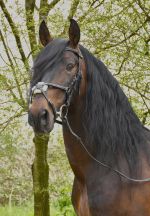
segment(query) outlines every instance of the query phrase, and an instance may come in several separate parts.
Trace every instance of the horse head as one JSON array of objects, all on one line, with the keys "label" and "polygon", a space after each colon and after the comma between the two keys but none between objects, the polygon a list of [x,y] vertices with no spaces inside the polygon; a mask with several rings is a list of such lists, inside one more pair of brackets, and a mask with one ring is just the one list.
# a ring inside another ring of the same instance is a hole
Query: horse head
[{"label": "horse head", "polygon": [[33,73],[31,83],[30,99],[29,114],[29,123],[33,128],[35,132],[40,133],[49,133],[53,129],[55,121],[57,123],[57,118],[64,107],[68,110],[73,96],[75,93],[81,79],[82,61],[82,55],[79,48],[80,32],[80,28],[75,20],[71,19],[70,23],[69,32],[69,40],[57,39],[53,39],[50,34],[45,21],[42,22],[39,29],[39,37],[42,44],[44,48],[38,56],[34,63],[33,69]]}]

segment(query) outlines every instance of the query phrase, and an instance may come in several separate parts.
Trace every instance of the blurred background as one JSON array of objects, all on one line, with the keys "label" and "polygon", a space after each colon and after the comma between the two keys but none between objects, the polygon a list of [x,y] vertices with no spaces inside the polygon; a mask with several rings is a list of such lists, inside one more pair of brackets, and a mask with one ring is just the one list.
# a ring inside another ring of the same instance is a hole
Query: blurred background
[{"label": "blurred background", "polygon": [[[5,216],[33,216],[33,203],[31,167],[34,157],[33,133],[27,122],[27,116],[28,106],[27,102],[29,86],[33,61],[37,54],[42,48],[39,43],[38,32],[39,25],[42,20],[45,20],[53,37],[58,37],[67,38],[69,22],[70,18],[74,18],[79,23],[81,30],[81,44],[90,50],[94,55],[102,60],[119,82],[129,99],[134,109],[141,121],[146,127],[150,127],[150,0],[144,0],[66,0],[0,0],[0,92],[1,96],[0,105],[0,215]],[[50,183],[49,188],[50,194],[51,216],[71,216],[75,215],[70,200],[73,176],[64,151],[61,127],[56,126],[54,130],[50,135],[48,157],[48,161],[50,169]]]}]

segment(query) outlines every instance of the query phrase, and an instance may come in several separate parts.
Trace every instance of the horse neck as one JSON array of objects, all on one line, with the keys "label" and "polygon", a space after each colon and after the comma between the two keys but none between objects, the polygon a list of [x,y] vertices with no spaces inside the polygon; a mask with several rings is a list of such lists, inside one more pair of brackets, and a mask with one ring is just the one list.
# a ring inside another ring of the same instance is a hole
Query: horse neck
[{"label": "horse neck", "polygon": [[82,124],[82,111],[83,109],[82,102],[78,100],[75,100],[73,104],[70,106],[68,114],[68,121],[69,127],[65,124],[63,127],[63,132],[65,147],[68,158],[73,171],[76,176],[83,181],[84,179],[85,173],[88,168],[88,166],[91,161],[91,159],[83,147],[81,143],[71,132],[69,128],[70,127],[73,132],[83,140],[83,144],[85,139],[84,132],[84,130]]}]

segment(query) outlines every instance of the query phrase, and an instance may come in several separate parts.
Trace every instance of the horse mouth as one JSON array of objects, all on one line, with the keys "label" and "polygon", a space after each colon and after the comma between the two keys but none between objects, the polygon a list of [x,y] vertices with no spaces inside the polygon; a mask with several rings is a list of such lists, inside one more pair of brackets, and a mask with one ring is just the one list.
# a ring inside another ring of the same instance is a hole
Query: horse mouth
[{"label": "horse mouth", "polygon": [[53,129],[53,127],[50,127],[48,124],[47,126],[38,128],[34,127],[33,128],[34,132],[37,134],[46,134],[50,133]]},{"label": "horse mouth", "polygon": [[39,134],[47,134],[51,132],[53,130],[54,126],[53,124],[52,126],[49,124],[44,126],[39,125],[35,125],[33,126],[31,125],[33,129],[34,131],[34,133]]}]

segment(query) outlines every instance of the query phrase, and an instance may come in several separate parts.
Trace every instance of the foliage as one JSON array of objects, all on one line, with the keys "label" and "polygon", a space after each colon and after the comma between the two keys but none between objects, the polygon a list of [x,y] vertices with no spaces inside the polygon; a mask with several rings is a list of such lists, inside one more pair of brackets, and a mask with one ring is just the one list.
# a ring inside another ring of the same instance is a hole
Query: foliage
[{"label": "foliage", "polygon": [[[72,205],[70,201],[70,197],[68,197],[68,196],[64,194],[64,191],[61,195],[61,198],[56,200],[55,203],[53,200],[50,208],[50,211],[51,215],[56,216],[63,216],[61,215],[68,216],[75,216],[75,213],[73,209]],[[65,188],[64,190],[66,190]]]}]

